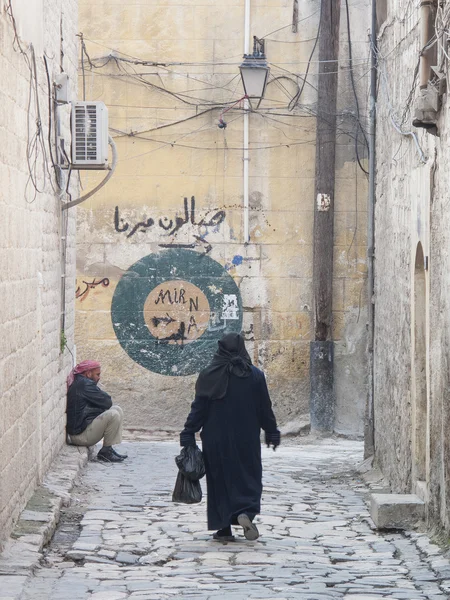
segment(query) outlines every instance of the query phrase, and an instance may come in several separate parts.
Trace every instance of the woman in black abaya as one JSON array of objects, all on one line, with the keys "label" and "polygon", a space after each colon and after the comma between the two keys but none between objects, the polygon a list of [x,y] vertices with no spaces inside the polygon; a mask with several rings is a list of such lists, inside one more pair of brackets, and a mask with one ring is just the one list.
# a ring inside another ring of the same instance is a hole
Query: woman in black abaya
[{"label": "woman in black abaya", "polygon": [[274,448],[280,444],[280,435],[273,412],[264,374],[252,365],[242,335],[231,333],[224,336],[218,343],[218,349],[211,362],[199,375],[196,385],[196,395],[180,438],[181,446],[195,445],[195,433],[201,430],[202,446],[206,470],[207,490],[207,517],[209,530],[218,530],[213,537],[223,541],[233,541],[231,525],[242,525],[246,539],[255,540],[260,536],[253,519],[260,511],[262,488],[262,475],[260,429],[264,429],[266,442]]}]

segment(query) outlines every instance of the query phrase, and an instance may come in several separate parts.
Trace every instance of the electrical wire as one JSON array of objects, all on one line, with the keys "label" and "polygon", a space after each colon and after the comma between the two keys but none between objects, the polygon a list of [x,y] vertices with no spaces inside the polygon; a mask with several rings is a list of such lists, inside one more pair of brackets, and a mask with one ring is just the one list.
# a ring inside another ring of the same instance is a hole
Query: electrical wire
[{"label": "electrical wire", "polygon": [[[302,78],[302,75],[288,70],[284,68],[277,64],[271,63],[271,67],[273,67],[296,78]],[[315,86],[311,83],[305,78],[303,78],[303,83],[308,85],[310,87],[316,92],[318,91],[317,87]],[[303,91],[300,88],[299,86],[299,91]]]},{"label": "electrical wire", "polygon": [[[18,34],[11,0],[9,0],[6,11],[12,23],[14,35],[13,47],[16,51],[20,52],[24,59],[29,73],[29,88],[27,112],[27,139],[26,156],[29,175],[26,183],[24,192],[25,200],[29,203],[34,202],[38,194],[44,192],[46,187],[46,175],[55,194],[61,197],[61,192],[56,190],[53,184],[53,179],[49,169],[41,113],[39,95],[39,88],[48,97],[48,134],[47,139],[50,158],[54,170],[53,174],[56,178],[56,165],[53,153],[52,138],[52,104],[53,98],[47,58],[44,53],[43,59],[47,80],[47,90],[39,85],[35,52],[32,44],[25,50],[20,41]],[[61,246],[61,258],[63,275],[61,279],[61,340],[65,339],[66,293],[66,282],[65,271],[67,247],[68,218],[63,215],[61,225],[62,229]],[[42,173],[43,177],[42,188],[38,184],[38,163],[40,152],[42,156]],[[31,121],[31,108],[32,102],[34,106],[36,131],[31,135]],[[34,186],[34,193],[32,199],[28,199],[27,194],[30,183]],[[67,344],[61,345],[61,353],[66,346],[72,356],[74,362],[73,354]],[[56,179],[57,186],[61,189],[57,177]],[[69,186],[69,178],[66,185]]]},{"label": "electrical wire", "polygon": [[[147,133],[160,130],[166,128],[181,124],[200,117],[217,109],[215,108],[210,108],[189,117],[176,121],[162,125],[156,127],[143,130],[136,132],[131,131],[126,133],[123,133],[122,136],[115,136],[120,137],[124,136],[133,137],[138,134]],[[113,131],[120,131],[113,128],[109,128]]]},{"label": "electrical wire", "polygon": [[[207,106],[221,106],[229,102],[213,102],[207,99],[194,96],[186,93],[178,92],[174,92],[147,80],[142,74],[135,72],[132,73],[121,67],[122,72],[122,76],[127,77],[132,80],[144,85],[145,86],[175,98],[186,105],[193,106],[198,106],[199,104]],[[97,73],[93,74],[113,78],[120,78],[120,74],[108,74],[104,75]]]},{"label": "electrical wire", "polygon": [[[33,197],[31,201],[27,199],[27,202],[31,203],[35,201],[37,194],[44,192],[46,183],[46,168],[48,168],[43,132],[39,98],[39,92],[37,82],[37,71],[34,47],[30,43],[30,75],[29,94],[27,116],[27,125],[28,133],[26,157],[29,174],[24,193],[26,199],[29,185],[31,183],[34,189]],[[34,98],[35,110],[35,123],[36,129],[34,134],[30,138],[30,127],[32,98]],[[42,153],[42,171],[43,177],[42,188],[38,183],[38,173],[39,149]]]},{"label": "electrical wire", "polygon": [[282,90],[285,93],[289,100],[287,107],[289,109],[290,104],[292,101],[293,96],[288,91],[280,82],[281,79],[285,79],[291,82],[296,86],[297,90],[296,94],[298,94],[300,88],[297,81],[291,77],[289,77],[285,75],[281,75],[281,76],[274,77],[270,80],[269,81],[267,85],[271,84],[272,83],[276,83]]},{"label": "electrical wire", "polygon": [[[167,129],[171,126],[181,124],[188,120],[190,120],[195,117],[193,116],[175,122],[149,129],[137,131],[133,130],[129,132],[114,128],[110,130],[115,132],[114,139],[125,137],[129,137],[139,139],[149,139],[149,141],[156,141],[155,138],[147,138],[141,134],[157,131],[160,129]],[[350,117],[354,119],[358,118],[352,113],[336,113],[328,115],[323,114],[319,117],[317,111],[311,107],[307,106],[303,107],[299,104],[299,108],[303,109],[307,112],[309,117],[321,118],[331,125],[333,118],[339,117],[343,118]],[[295,113],[286,113],[274,112],[269,109],[261,108],[257,111],[250,111],[258,115],[271,114],[276,116],[289,117],[292,122],[293,118],[300,118],[303,116]],[[348,135],[351,139],[356,140],[356,136],[346,129],[337,125],[337,130],[340,135]],[[199,129],[184,134],[183,137],[194,134],[206,127],[211,129],[216,125],[202,125]],[[208,112],[211,112],[219,109],[215,108],[199,113],[199,117]],[[235,112],[239,111],[243,114],[242,108],[231,107]],[[165,143],[173,143],[169,140],[166,140]],[[291,126],[293,125],[284,123],[286,125]]]},{"label": "electrical wire", "polygon": [[[390,122],[396,131],[403,136],[411,137],[413,140],[422,163],[426,163],[427,159],[418,141],[417,134],[413,131],[404,131],[397,123],[394,115],[395,111],[390,98],[389,88],[386,71],[382,66],[380,60],[378,60],[377,69],[381,76],[381,80],[388,106],[388,113]],[[377,56],[379,57],[380,53],[378,52]],[[375,48],[371,49],[376,52]]]},{"label": "electrical wire", "polygon": [[[143,61],[136,58],[132,60],[123,58],[115,55],[116,54],[109,54],[109,56],[91,59],[87,51],[85,43],[83,41],[83,50],[87,60],[88,64],[91,69],[100,69],[109,64],[112,59],[117,63],[122,62],[129,63],[133,65],[145,65],[150,64],[162,69],[171,75],[175,75],[185,77],[191,81],[196,81],[205,85],[212,89],[224,89],[230,91],[228,87],[235,79],[239,77],[239,73],[233,76],[228,83],[223,86],[219,85],[213,85],[196,77],[193,77],[192,74],[175,71],[167,66],[163,63],[157,63],[153,61]],[[96,65],[95,63],[100,60],[105,61],[100,65]],[[81,67],[84,73],[84,60],[82,60]],[[140,75],[149,74],[154,74],[152,73],[140,73]]]},{"label": "electrical wire", "polygon": [[[81,53],[80,60],[82,72],[82,83],[83,97],[83,101],[87,100],[86,99],[86,78],[84,62],[84,50],[85,46],[83,38],[83,34],[82,32],[77,36],[80,37],[80,43]],[[88,58],[89,63],[90,63],[90,59],[88,55],[87,59]]]},{"label": "electrical wire", "polygon": [[[180,144],[175,141],[164,141],[157,139],[140,136],[135,136],[136,138],[165,145],[165,146],[178,147],[198,150],[202,151],[221,150],[225,148],[217,146],[213,147],[209,146],[205,147],[184,144]],[[255,151],[266,150],[277,148],[290,148],[291,146],[306,145],[313,143],[309,140],[305,140],[286,144],[288,143],[273,144],[260,147],[251,148],[249,149]],[[225,149],[242,152],[244,150],[243,146],[232,147],[228,146]],[[250,142],[250,144],[264,143],[266,142]]]},{"label": "electrical wire", "polygon": [[[230,65],[233,63],[219,62],[186,62],[178,61],[174,62],[166,61],[162,62],[148,61],[143,61],[139,58],[116,49],[105,45],[84,36],[84,39],[98,46],[109,50],[116,54],[128,57],[130,59],[136,60],[141,62],[141,64],[146,64],[150,66],[204,66],[215,65],[217,66]],[[242,58],[242,54],[241,54],[230,57],[230,60],[236,58]]]},{"label": "electrical wire", "polygon": [[[160,144],[157,148],[153,148],[153,149],[137,155],[125,158],[121,158],[120,161],[121,163],[125,161],[131,160],[142,157],[155,152],[170,145],[176,145],[178,141],[187,137],[195,134],[206,129],[212,129],[216,130],[216,124],[212,125],[203,125],[196,130],[189,132],[185,133],[180,136],[172,143],[164,141],[158,140],[150,140]],[[238,117],[227,123],[230,124],[242,117],[243,113]],[[225,150],[229,150],[226,140],[224,136]],[[145,140],[147,138],[141,138]],[[218,148],[214,148],[215,151]]]},{"label": "electrical wire", "polygon": [[[103,45],[84,37],[84,39],[111,51],[109,55],[94,58],[90,58],[86,48],[85,53],[90,67],[94,69],[100,69],[109,64],[112,60],[125,63],[136,66],[150,66],[167,70],[171,67],[178,66],[196,67],[209,66],[228,66],[232,67],[239,66],[243,60],[241,60],[242,54],[220,61],[190,62],[176,61],[160,61],[144,59],[123,53],[122,51]],[[316,63],[339,62],[348,62],[348,59],[339,59],[335,60],[318,60],[314,61],[306,60],[297,60],[294,62],[287,62],[281,64],[306,64],[310,62]],[[307,40],[303,40],[304,42],[315,41],[316,37]],[[369,42],[360,40],[359,43],[369,44]],[[97,61],[104,61],[101,65],[96,64]],[[240,59],[236,62],[228,62],[234,59]],[[174,73],[180,74],[178,71]]]},{"label": "electrical wire", "polygon": [[[13,45],[14,50],[21,54],[25,62],[29,75],[29,87],[27,109],[27,136],[26,157],[28,172],[28,176],[24,191],[24,197],[28,203],[33,203],[36,199],[37,195],[44,192],[46,185],[47,173],[53,189],[56,193],[48,167],[41,113],[39,95],[39,84],[37,72],[36,58],[34,48],[31,43],[26,51],[20,41],[11,0],[7,1],[6,12],[11,22],[14,36]],[[31,118],[32,104],[34,104],[35,120],[35,130],[33,134],[31,132]],[[38,165],[40,154],[42,158],[42,185],[39,184]],[[30,183],[34,189],[31,200],[28,197],[28,191]]]},{"label": "electrical wire", "polygon": [[[368,177],[369,171],[363,166],[359,155],[358,140],[359,131],[361,131],[363,135],[367,151],[369,151],[369,146],[367,137],[361,123],[359,101],[354,78],[353,69],[350,67],[350,79],[355,100],[357,119],[357,123],[356,125],[357,129],[355,143],[355,150],[357,162],[360,168]],[[346,10],[347,31],[348,47],[349,61],[351,67],[353,62],[352,46],[350,22],[350,17],[349,4],[348,0],[345,0]]]},{"label": "electrical wire", "polygon": [[448,29],[450,18],[450,6],[447,2],[445,5],[438,3],[437,6],[435,24],[435,29],[438,45],[443,55],[443,59],[440,64],[443,65],[444,60],[450,61],[450,57],[448,54],[443,41],[444,35],[448,41],[449,33]]},{"label": "electrical wire", "polygon": [[[46,72],[47,82],[48,110],[48,133],[47,142],[48,144],[50,157],[55,176],[56,184],[59,189],[58,191],[53,185],[51,174],[48,170],[48,162],[46,161],[49,178],[54,193],[61,197],[62,197],[62,187],[60,184],[60,180],[62,180],[62,169],[56,162],[53,154],[52,133],[52,124],[53,120],[52,115],[52,103],[54,102],[50,80],[50,74],[46,55],[44,54],[43,60],[44,62]],[[59,177],[55,174],[59,171]]]},{"label": "electrical wire", "polygon": [[[145,79],[148,75],[161,77],[161,73],[156,72],[146,73],[141,71],[137,72],[135,67],[139,65],[149,65],[161,67],[169,74],[180,75],[192,79],[191,74],[175,72],[167,67],[167,63],[161,63],[154,61],[142,60],[135,57],[124,58],[117,55],[117,51],[105,58],[97,59],[91,59],[85,50],[90,65],[98,70],[92,74],[113,78],[126,77],[138,84],[142,84],[163,93],[171,95],[187,106],[197,107],[214,106],[224,106],[235,103],[236,99],[212,101],[206,98],[192,95],[196,90],[191,90],[187,93],[173,92],[164,86],[160,86]],[[293,73],[276,64],[271,66],[290,74],[298,81],[299,78],[304,79],[301,88],[297,84],[297,91],[294,97],[289,100],[288,110],[293,110],[299,99],[306,84],[317,90],[315,86],[308,81],[309,70],[313,62],[329,62],[327,61],[312,61],[312,53],[305,73]],[[197,78],[193,79],[208,86],[207,91],[223,89],[230,92],[228,85],[239,75],[235,75],[226,85],[213,85]],[[113,59],[119,70],[119,73],[101,74],[97,71],[107,64]],[[348,67],[342,66],[340,71],[347,69],[352,70],[356,67],[353,57]],[[279,100],[272,99],[265,96],[264,103],[282,104]],[[132,72],[125,68],[121,67],[121,63],[126,63]],[[276,76],[277,86],[284,88]],[[320,29],[318,30],[316,38],[316,48]],[[103,62],[99,65],[95,62],[99,60]],[[325,74],[332,74],[336,72],[328,72]],[[290,94],[285,90],[286,96]],[[202,89],[197,91],[206,91]]]},{"label": "electrical wire", "polygon": [[[315,133],[316,129],[315,128],[307,129],[303,127],[299,127],[290,123],[286,123],[277,119],[275,119],[271,116],[263,114],[261,111],[256,111],[254,114],[272,122],[276,122],[286,126],[286,127],[299,129],[306,133]],[[344,135],[349,137],[354,140],[356,140],[356,135],[351,134],[347,129],[339,127],[339,125],[336,125],[336,130],[338,133],[338,135]],[[314,118],[318,118],[318,114],[313,114]],[[331,119],[327,124],[332,124]],[[292,116],[290,115],[282,115],[285,116]],[[355,115],[349,115],[354,116]]]},{"label": "electrical wire", "polygon": [[44,54],[43,58],[46,72],[48,89],[48,117],[49,121],[48,132],[48,143],[50,156],[53,168],[57,166],[56,165],[53,154],[53,149],[51,141],[52,125],[52,94],[51,87],[49,70],[48,65],[47,58]]},{"label": "electrical wire", "polygon": [[[224,85],[215,85],[197,78],[192,78],[190,74],[174,71],[172,67],[176,66],[221,65],[233,66],[229,58],[225,61],[199,62],[161,62],[141,59],[84,38],[88,41],[112,51],[110,55],[92,59],[86,50],[85,55],[86,59],[85,66],[89,65],[94,75],[115,78],[126,78],[139,85],[144,85],[159,93],[168,94],[180,101],[188,108],[197,110],[202,107],[208,107],[193,115],[140,131],[125,132],[115,128],[115,137],[132,137],[160,144],[159,149],[168,145],[186,147],[202,150],[212,150],[217,148],[194,146],[178,143],[178,140],[160,140],[143,134],[165,130],[201,116],[216,109],[233,106],[236,102],[234,89],[230,100],[213,102],[210,98],[199,97],[195,92],[206,91],[189,89],[186,93],[175,92],[166,88],[159,71],[149,73],[137,68],[141,66],[151,66],[165,71],[167,75],[185,76],[207,86],[207,91],[222,90],[230,93],[230,85],[237,75]],[[307,83],[314,91],[318,90],[309,80],[311,65],[329,61],[314,61],[313,56],[319,40],[322,15],[320,9],[297,22],[305,21],[319,12],[319,21],[316,37],[310,40],[315,42],[304,73],[294,73],[279,65],[270,64],[274,68],[280,70],[282,74],[274,77],[269,81],[279,87],[289,100],[287,108],[290,114],[284,115],[280,110],[283,104],[280,100],[266,97],[264,101],[266,106],[258,112],[273,111],[273,115],[298,117],[318,116],[314,109],[299,104],[299,100]],[[354,70],[362,66],[366,67],[366,59],[360,64],[356,64],[351,54],[349,60],[342,59],[340,68],[339,73],[348,69],[353,74]],[[365,130],[361,122],[361,113],[358,101],[357,116],[349,115],[356,120],[357,135],[362,131],[366,140]],[[98,72],[113,62],[116,66],[119,72],[103,74]],[[297,87],[292,94],[283,83],[283,79],[288,80]],[[252,150],[285,147],[285,144],[260,147],[254,143]],[[146,79],[148,76],[159,77],[162,83],[158,85]],[[263,39],[281,30],[292,26],[292,22],[285,27],[280,28],[266,35]],[[341,128],[341,132],[350,135],[358,146],[357,136],[352,136],[351,133]],[[241,147],[231,147],[227,146],[224,150],[241,150]],[[359,77],[358,81],[367,75],[368,71]],[[329,115],[330,121],[338,115]],[[308,114],[302,115],[298,114],[299,110]],[[291,64],[298,64],[304,61],[297,61]],[[303,143],[295,140],[294,144]],[[353,83],[356,87],[354,76]],[[150,152],[157,151],[153,148]]]},{"label": "electrical wire", "polygon": [[288,28],[295,24],[296,25],[307,20],[316,15],[319,11],[319,9],[312,13],[307,16],[297,20],[297,21],[292,22],[292,21],[287,25],[279,28],[261,37],[260,39],[265,39],[274,34],[280,31]]}]

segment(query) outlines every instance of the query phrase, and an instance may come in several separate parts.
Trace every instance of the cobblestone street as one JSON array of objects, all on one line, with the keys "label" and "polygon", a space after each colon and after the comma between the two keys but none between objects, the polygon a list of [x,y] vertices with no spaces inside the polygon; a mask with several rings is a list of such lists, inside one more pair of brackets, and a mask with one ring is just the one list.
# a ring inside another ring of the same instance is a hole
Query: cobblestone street
[{"label": "cobblestone street", "polygon": [[206,530],[205,501],[198,505],[176,505],[171,502],[171,494],[176,475],[174,457],[179,448],[174,442],[141,442],[124,444],[130,458],[118,466],[89,463],[82,476],[81,484],[73,490],[71,506],[63,513],[59,527],[34,576],[27,581],[23,600],[107,600],[217,599],[236,600],[276,599],[329,600],[335,599],[362,600],[389,599],[393,600],[446,599],[450,597],[450,564],[426,535],[415,533],[380,533],[373,530],[365,502],[367,488],[354,469],[362,461],[362,443],[337,440],[282,446],[275,452],[263,449],[264,487],[262,512],[257,521],[261,536],[256,542],[245,541],[240,529],[235,529],[236,542],[226,544],[214,541]]}]

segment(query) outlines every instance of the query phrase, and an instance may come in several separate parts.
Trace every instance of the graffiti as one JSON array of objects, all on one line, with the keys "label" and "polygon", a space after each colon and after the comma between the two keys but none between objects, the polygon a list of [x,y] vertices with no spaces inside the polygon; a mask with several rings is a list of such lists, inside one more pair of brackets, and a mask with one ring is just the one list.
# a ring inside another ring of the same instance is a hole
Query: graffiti
[{"label": "graffiti", "polygon": [[[224,267],[227,271],[231,271],[244,264],[245,263],[257,262],[261,259],[258,257],[244,257],[241,255],[235,255],[232,259],[231,261],[227,261],[227,262],[224,266]],[[248,268],[251,268],[251,264],[250,267]]]},{"label": "graffiti", "polygon": [[211,332],[223,332],[226,328],[226,321],[223,321],[220,316],[216,313],[215,312],[211,312],[210,317],[210,321],[208,329]]},{"label": "graffiti", "polygon": [[[213,211],[209,211],[199,220],[197,220],[196,209],[196,201],[193,195],[189,202],[187,197],[184,198],[183,205],[183,212],[182,216],[176,215],[174,220],[167,216],[160,217],[157,221],[157,226],[162,229],[165,235],[172,236],[179,232],[183,227],[189,224],[198,228],[216,228],[220,226],[226,218],[226,214],[224,210],[217,210],[210,216]],[[126,237],[129,238],[139,232],[144,233],[156,224],[156,220],[150,217],[138,222],[133,227],[120,216],[119,206],[115,206],[114,225],[116,233],[127,233]],[[195,236],[194,237],[204,243],[203,235]],[[192,247],[192,245],[182,245],[183,248],[188,247]],[[177,243],[176,247],[181,247]]]},{"label": "graffiti", "polygon": [[167,317],[153,317],[152,320],[154,327],[158,327],[159,323],[164,323],[169,324],[175,322],[175,318],[174,320],[168,313],[166,313]]},{"label": "graffiti", "polygon": [[144,319],[152,335],[161,343],[181,344],[190,343],[202,335],[208,326],[209,318],[209,303],[206,297],[198,287],[187,281],[173,280],[156,286],[149,294],[144,305]]},{"label": "graffiti", "polygon": [[[160,290],[157,298],[155,302],[156,306],[160,301],[164,304],[166,298],[169,304],[186,304],[187,300],[185,296],[185,289],[182,287],[178,290],[176,286],[173,291],[173,300],[169,289],[165,290],[167,291]],[[192,311],[192,306],[198,311],[198,294],[194,300],[191,296],[189,299],[190,311]]]},{"label": "graffiti", "polygon": [[201,370],[210,360],[217,348],[217,341],[227,332],[240,332],[242,324],[242,304],[239,290],[233,279],[219,263],[203,253],[184,248],[169,248],[158,253],[145,256],[129,268],[117,285],[112,302],[111,313],[113,327],[120,345],[132,360],[150,371],[164,375],[175,376],[191,375]]},{"label": "graffiti", "polygon": [[158,343],[166,343],[172,342],[170,341],[176,342],[180,341],[182,346],[185,339],[186,340],[187,339],[185,335],[185,323],[182,321],[176,333],[171,334],[166,337],[160,339]]},{"label": "graffiti", "polygon": [[[199,245],[195,243],[188,244],[176,243],[161,243],[158,247],[165,248],[176,248],[193,249]],[[198,244],[203,244],[203,249],[206,255],[208,253],[212,250],[212,247],[203,237],[194,235],[193,237],[200,243]]]},{"label": "graffiti", "polygon": [[75,292],[75,298],[80,300],[81,302],[85,300],[88,296],[90,290],[95,288],[100,285],[103,287],[108,287],[110,283],[109,278],[104,278],[98,281],[94,278],[92,282],[82,281],[85,287],[82,291],[79,285]]},{"label": "graffiti", "polygon": [[248,330],[242,331],[242,335],[243,335],[245,340],[248,341],[254,341],[254,326],[252,322]]}]

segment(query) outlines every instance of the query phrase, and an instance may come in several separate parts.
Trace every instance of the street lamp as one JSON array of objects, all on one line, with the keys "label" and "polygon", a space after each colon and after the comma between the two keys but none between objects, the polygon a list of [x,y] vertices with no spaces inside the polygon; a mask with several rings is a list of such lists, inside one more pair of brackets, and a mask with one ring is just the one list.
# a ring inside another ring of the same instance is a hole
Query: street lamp
[{"label": "street lamp", "polygon": [[246,97],[250,100],[257,100],[257,109],[264,95],[265,90],[270,69],[268,67],[264,51],[264,40],[261,40],[254,36],[253,54],[244,54],[244,60],[240,67],[241,76]]}]

